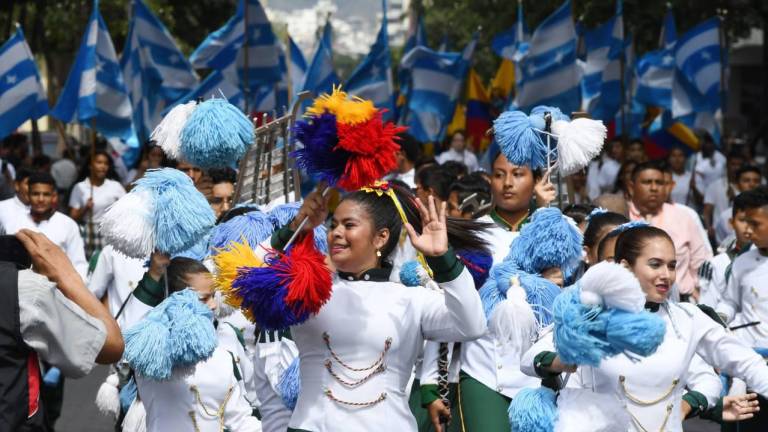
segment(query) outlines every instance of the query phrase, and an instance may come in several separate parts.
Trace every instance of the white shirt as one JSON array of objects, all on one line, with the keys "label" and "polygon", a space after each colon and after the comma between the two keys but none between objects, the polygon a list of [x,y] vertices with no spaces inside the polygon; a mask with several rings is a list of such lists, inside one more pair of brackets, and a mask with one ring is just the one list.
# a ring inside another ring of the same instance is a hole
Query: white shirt
[{"label": "white shirt", "polygon": [[15,197],[0,201],[0,233],[9,234],[7,235],[13,234],[17,231],[9,232],[7,227],[16,226],[28,216],[29,210],[29,206],[22,203],[16,195]]},{"label": "white shirt", "polygon": [[476,155],[472,152],[466,149],[461,152],[456,151],[453,149],[449,149],[438,155],[435,159],[440,164],[450,161],[454,161],[462,163],[467,167],[467,172],[471,173],[480,169]]},{"label": "white shirt", "polygon": [[[425,339],[448,341],[462,341],[475,338],[486,329],[481,302],[469,273],[465,268],[455,280],[439,284],[445,291],[445,295],[430,290],[414,288],[391,282],[350,281],[335,277],[332,297],[317,314],[299,326],[292,327],[292,334],[299,349],[301,362],[301,392],[289,426],[314,432],[373,431],[417,431],[417,426],[408,404],[409,382],[417,356]],[[346,380],[356,382],[370,374],[370,378],[354,388],[347,387],[332,376],[326,366],[328,359],[334,373]],[[367,406],[352,408],[329,398],[328,391],[339,400],[358,403],[372,402],[387,394],[380,402]],[[354,368],[370,368],[361,372],[353,372],[341,365],[337,359]],[[378,364],[383,364],[383,370],[376,372]],[[383,355],[382,363],[376,361]],[[387,350],[387,340],[391,341]]]},{"label": "white shirt", "polygon": [[[726,178],[723,177],[711,183],[706,190],[704,198],[704,203],[713,206],[712,221],[713,226],[717,226],[721,222],[720,220],[723,213],[726,210],[732,205],[732,201],[728,196],[728,190],[730,186]],[[737,195],[734,191],[734,196]]]},{"label": "white shirt", "polygon": [[122,185],[118,182],[106,178],[101,186],[94,186],[91,190],[91,184],[90,179],[86,179],[77,183],[73,189],[69,201],[69,207],[79,209],[85,206],[89,198],[93,195],[93,218],[94,222],[98,223],[101,217],[108,207],[126,193]]},{"label": "white shirt", "polygon": [[[218,413],[221,408],[223,412],[223,426],[234,432],[261,432],[261,424],[256,417],[251,416],[251,407],[243,396],[241,387],[234,374],[233,359],[230,353],[222,347],[217,347],[211,358],[196,365],[193,374],[186,376],[180,371],[176,371],[168,381],[155,381],[136,375],[138,391],[146,410],[146,420],[147,432],[187,431],[212,432],[221,432]],[[199,394],[199,402],[195,394]]]},{"label": "white shirt", "polygon": [[720,313],[726,317],[727,322],[731,323],[737,313],[741,313],[742,317],[740,321],[746,323],[760,321],[759,325],[739,329],[733,333],[753,347],[768,347],[768,284],[768,257],[762,255],[758,249],[754,247],[735,258],[731,267],[731,274],[727,281],[726,288],[716,309]]},{"label": "white shirt", "polygon": [[299,354],[298,349],[293,341],[283,338],[275,341],[256,344],[255,352],[253,356],[254,372],[254,382],[260,403],[259,410],[262,416],[262,424],[264,432],[285,432],[288,427],[292,412],[284,403],[278,389],[279,381],[285,371]]},{"label": "white shirt", "polygon": [[730,223],[730,219],[732,218],[732,206],[722,211],[717,218],[717,222],[714,227],[715,227],[715,235],[717,244],[720,244],[724,241],[730,236],[734,235],[734,230]]},{"label": "white shirt", "polygon": [[67,190],[76,182],[78,174],[77,166],[75,164],[72,160],[66,158],[62,158],[53,163],[50,169],[51,175],[55,181],[57,189],[62,190]]},{"label": "white shirt", "polygon": [[694,157],[696,179],[695,182],[697,190],[701,193],[707,190],[708,186],[718,179],[726,176],[726,158],[719,151],[715,151],[712,157],[713,158],[705,159],[700,151]]},{"label": "white shirt", "polygon": [[605,155],[602,158],[602,166],[600,166],[600,161],[593,161],[589,164],[587,176],[587,194],[592,201],[602,194],[612,192],[618,176],[621,166],[619,162]]},{"label": "white shirt", "polygon": [[57,211],[49,218],[38,223],[34,221],[29,213],[24,214],[18,213],[15,218],[4,223],[4,227],[6,234],[14,234],[23,229],[29,229],[43,234],[64,251],[83,280],[87,279],[88,263],[85,257],[84,244],[77,223],[69,217]]},{"label": "white shirt", "polygon": [[[633,432],[649,431],[682,432],[681,404],[683,394],[691,376],[692,362],[697,353],[707,364],[720,368],[729,375],[742,378],[759,394],[768,394],[768,368],[762,358],[692,304],[665,303],[659,310],[658,314],[666,323],[666,331],[663,341],[653,355],[632,359],[623,354],[603,359],[599,367],[580,366],[571,380],[596,392],[615,395],[644,429],[639,428],[634,421],[627,430]],[[554,351],[551,332],[545,337],[538,341],[523,357],[523,371],[535,377],[534,357],[543,351]],[[646,401],[658,401],[652,404],[642,405],[632,402],[631,397]],[[694,363],[694,373],[699,371]],[[666,426],[662,428],[666,418]]]},{"label": "white shirt", "polygon": [[699,281],[700,293],[699,303],[704,304],[713,308],[717,307],[721,300],[726,287],[726,271],[732,260],[728,254],[724,252],[717,255],[700,267]]},{"label": "white shirt", "polygon": [[[144,266],[145,260],[130,258],[115,250],[110,244],[102,249],[95,267],[89,278],[88,285],[89,290],[99,299],[107,294],[110,313],[114,317],[141,280],[146,270]],[[127,329],[142,319],[152,308],[131,296],[117,321],[121,329]]]},{"label": "white shirt", "polygon": [[692,197],[689,197],[690,188],[691,174],[688,170],[681,174],[672,173],[675,185],[671,192],[671,198],[673,202],[687,205]]},{"label": "white shirt", "polygon": [[412,189],[416,189],[415,178],[415,169],[413,168],[403,173],[397,173],[393,178],[397,180],[401,181],[408,185]]}]

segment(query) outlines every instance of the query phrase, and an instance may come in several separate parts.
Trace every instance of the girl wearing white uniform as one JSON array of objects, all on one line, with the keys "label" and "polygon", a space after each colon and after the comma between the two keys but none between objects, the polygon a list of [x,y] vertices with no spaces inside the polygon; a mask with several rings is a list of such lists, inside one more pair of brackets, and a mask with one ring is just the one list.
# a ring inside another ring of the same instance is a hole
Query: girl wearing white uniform
[{"label": "girl wearing white uniform", "polygon": [[[393,185],[382,184],[352,193],[343,198],[333,215],[328,235],[331,262],[337,271],[333,278],[332,296],[319,313],[291,329],[300,357],[301,392],[289,424],[289,430],[317,432],[335,431],[416,431],[416,424],[408,405],[408,383],[419,351],[425,339],[445,341],[463,341],[478,337],[486,328],[481,303],[470,275],[448,244],[450,230],[453,245],[462,249],[470,245],[482,249],[482,244],[474,233],[478,228],[473,221],[446,220],[444,204],[439,212],[430,196],[428,209],[407,192]],[[413,247],[424,256],[444,294],[390,282],[390,265],[387,261],[398,243],[403,226],[407,232]],[[324,222],[327,212],[326,202],[318,192],[307,196],[295,220],[274,234],[271,243],[279,249],[307,215],[311,228]],[[421,227],[420,233],[409,223],[403,224],[402,217]]]},{"label": "girl wearing white uniform", "polygon": [[533,346],[523,357],[523,371],[532,376],[547,373],[576,372],[576,380],[583,386],[596,392],[614,394],[626,408],[631,418],[630,431],[682,431],[682,420],[701,406],[692,406],[689,398],[684,398],[685,385],[689,380],[692,360],[697,353],[709,364],[717,366],[727,373],[742,378],[760,394],[768,393],[768,368],[760,357],[693,305],[672,303],[667,300],[675,274],[676,261],[673,242],[664,231],[653,227],[631,228],[620,235],[616,243],[615,260],[629,268],[638,279],[646,295],[649,309],[663,318],[667,325],[664,340],[655,353],[645,358],[633,359],[623,354],[604,359],[599,367],[573,366],[564,365],[554,353],[551,333]]}]

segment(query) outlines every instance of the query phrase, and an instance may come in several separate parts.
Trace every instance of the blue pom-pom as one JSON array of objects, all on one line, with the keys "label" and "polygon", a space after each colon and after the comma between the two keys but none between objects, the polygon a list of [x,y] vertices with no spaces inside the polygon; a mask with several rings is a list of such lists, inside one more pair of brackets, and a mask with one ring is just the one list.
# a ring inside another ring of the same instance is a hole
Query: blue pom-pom
[{"label": "blue pom-pom", "polygon": [[144,176],[136,182],[136,189],[144,189],[152,192],[155,204],[153,221],[156,249],[166,254],[173,255],[190,248],[204,236],[215,223],[215,216],[206,199],[195,187],[190,178],[180,171],[168,168],[153,170],[148,170]]},{"label": "blue pom-pom", "polygon": [[222,249],[226,247],[232,242],[241,242],[244,238],[251,247],[255,248],[259,244],[270,237],[274,231],[274,227],[271,218],[266,214],[260,211],[257,210],[236,216],[226,222],[219,224],[213,229],[210,242],[211,246],[214,250]]},{"label": "blue pom-pom", "polygon": [[282,372],[277,385],[277,389],[285,406],[291,410],[295,408],[301,388],[300,371],[300,358],[296,356],[287,369]]},{"label": "blue pom-pom", "polygon": [[542,105],[534,107],[531,111],[531,116],[537,116],[543,118],[544,114],[547,112],[551,113],[552,118],[553,122],[559,120],[570,121],[569,116],[563,113],[559,108],[550,106]]},{"label": "blue pom-pom", "polygon": [[643,220],[638,220],[634,221],[631,221],[620,225],[614,228],[609,234],[616,235],[620,234],[626,231],[631,229],[650,226],[650,224]]},{"label": "blue pom-pom", "polygon": [[192,366],[210,357],[217,346],[217,339],[215,329],[213,325],[213,312],[200,301],[196,293],[189,289],[172,294],[166,301],[167,305],[165,311],[167,319],[171,326],[168,343],[171,357],[174,367]]},{"label": "blue pom-pom", "polygon": [[575,285],[564,290],[555,300],[553,305],[554,319],[554,340],[557,353],[564,364],[598,366],[600,362],[611,350],[609,343],[594,335],[605,332],[605,323],[597,318],[601,311],[602,307],[585,306],[580,301],[580,289]]},{"label": "blue pom-pom", "polygon": [[643,356],[648,356],[654,353],[663,340],[666,332],[666,325],[663,319],[656,314],[645,311],[638,313],[632,313],[618,309],[612,309],[600,315],[606,315],[603,319],[607,320],[606,327],[606,339],[617,352],[628,351]]},{"label": "blue pom-pom", "polygon": [[512,432],[553,432],[558,419],[558,413],[556,403],[556,396],[553,390],[545,387],[533,388],[525,388],[519,391],[510,404],[508,412]]},{"label": "blue pom-pom", "polygon": [[420,272],[424,271],[420,263],[414,260],[410,260],[405,262],[401,267],[399,275],[401,283],[406,286],[411,287],[421,286],[422,278]]},{"label": "blue pom-pom", "polygon": [[581,261],[583,236],[577,226],[563,216],[559,209],[553,208],[541,208],[534,213],[530,222],[521,229],[520,234],[512,243],[509,254],[507,258],[514,260],[520,269],[531,274],[539,273],[549,268],[556,267],[561,269],[567,281],[578,268]]},{"label": "blue pom-pom", "polygon": [[232,283],[232,288],[242,300],[241,308],[252,311],[253,316],[258,325],[267,330],[280,330],[305,321],[310,316],[308,312],[297,315],[294,310],[284,300],[288,290],[284,276],[269,265],[265,267],[255,267],[244,270]]},{"label": "blue pom-pom", "polygon": [[169,349],[169,341],[170,330],[166,324],[160,321],[162,318],[150,312],[143,320],[123,332],[125,345],[124,358],[137,373],[145,377],[156,380],[164,380],[170,378],[172,370],[172,362]]},{"label": "blue pom-pom", "polygon": [[298,120],[294,126],[294,133],[297,141],[303,144],[303,148],[297,150],[291,153],[295,160],[298,167],[305,170],[317,181],[325,181],[330,185],[335,185],[343,174],[351,153],[342,149],[334,149],[338,143],[336,120],[335,114],[325,113],[320,115]]},{"label": "blue pom-pom", "polygon": [[229,103],[226,99],[214,98],[200,103],[188,118],[181,132],[180,139],[181,143],[180,150],[182,156],[191,163],[204,168],[232,166],[242,157],[253,142],[254,132],[252,123],[237,107]]},{"label": "blue pom-pom", "polygon": [[549,325],[553,319],[552,313],[553,303],[561,291],[558,286],[538,275],[526,273],[518,268],[513,260],[506,260],[492,267],[489,278],[481,288],[479,292],[486,319],[490,318],[497,305],[507,298],[507,292],[510,287],[512,276],[519,277],[520,284],[526,293],[526,300],[531,307],[538,323],[543,326]]},{"label": "blue pom-pom", "polygon": [[202,261],[206,259],[209,254],[209,244],[211,233],[209,232],[203,236],[194,244],[189,248],[173,255],[171,259],[178,257],[183,257],[192,259],[198,261]]},{"label": "blue pom-pom", "polygon": [[[279,205],[269,211],[268,215],[272,221],[275,230],[276,230],[291,222],[295,217],[301,205],[301,202],[297,202]],[[316,226],[313,232],[315,246],[317,250],[324,254],[328,254],[327,237],[327,227],[323,224]]]},{"label": "blue pom-pom", "polygon": [[456,252],[459,258],[473,277],[476,289],[478,289],[484,285],[490,274],[490,270],[493,264],[493,259],[492,255],[486,252],[475,250],[458,250]]},{"label": "blue pom-pom", "polygon": [[546,166],[546,157],[547,149],[539,134],[534,129],[528,116],[521,111],[505,111],[494,122],[494,136],[500,147],[501,151],[511,164],[523,166],[528,166],[532,169],[538,169]]}]

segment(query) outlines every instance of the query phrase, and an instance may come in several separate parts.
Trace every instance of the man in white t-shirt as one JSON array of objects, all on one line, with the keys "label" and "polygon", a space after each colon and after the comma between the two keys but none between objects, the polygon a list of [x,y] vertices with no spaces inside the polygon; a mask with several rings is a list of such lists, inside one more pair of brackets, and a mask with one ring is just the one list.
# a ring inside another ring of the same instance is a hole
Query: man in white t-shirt
[{"label": "man in white t-shirt", "polygon": [[694,155],[694,164],[693,171],[695,175],[695,186],[701,194],[705,193],[709,185],[718,179],[726,175],[726,158],[715,148],[715,144],[710,135],[705,131],[697,131],[702,150]]},{"label": "man in white t-shirt", "polygon": [[33,173],[29,170],[23,168],[18,171],[15,179],[13,183],[15,191],[15,196],[4,200],[0,201],[0,234],[11,234],[7,227],[17,224],[19,220],[24,220],[29,211],[28,186],[28,178]]},{"label": "man in white t-shirt", "polygon": [[[757,188],[762,182],[762,174],[759,168],[750,165],[746,165],[739,169],[736,175],[734,185],[735,189],[734,193],[738,194]],[[731,205],[719,214],[714,215],[715,225],[714,227],[715,231],[716,244],[721,244],[727,239],[732,236],[734,231],[730,222],[733,213]]]},{"label": "man in white t-shirt", "polygon": [[436,157],[436,160],[440,165],[448,161],[454,161],[462,163],[467,167],[467,172],[470,173],[479,170],[479,164],[476,155],[471,151],[466,148],[466,140],[463,131],[457,131],[452,134],[450,148]]},{"label": "man in white t-shirt", "polygon": [[738,171],[744,164],[744,158],[739,152],[733,152],[728,155],[726,166],[726,175],[714,180],[705,190],[704,197],[703,218],[711,236],[715,236],[714,228],[720,221],[720,215],[731,206],[734,196],[739,193],[735,186],[735,178]]},{"label": "man in white t-shirt", "polygon": [[614,138],[606,145],[606,149],[599,159],[590,162],[587,173],[587,192],[590,200],[594,200],[599,196],[605,193],[612,193],[614,188],[619,171],[621,167],[621,161],[623,157],[623,146],[621,140]]},{"label": "man in white t-shirt", "polygon": [[401,149],[396,152],[396,156],[398,168],[387,177],[388,180],[398,180],[403,182],[411,188],[412,190],[416,188],[415,175],[415,165],[421,154],[421,143],[407,133],[400,133],[398,143]]},{"label": "man in white t-shirt", "polygon": [[690,187],[692,176],[691,172],[686,170],[686,155],[682,148],[678,147],[674,147],[670,150],[667,161],[672,172],[672,178],[674,182],[674,186],[671,192],[671,200],[676,203],[683,204],[690,206],[694,205],[697,201],[693,195],[695,189]]}]

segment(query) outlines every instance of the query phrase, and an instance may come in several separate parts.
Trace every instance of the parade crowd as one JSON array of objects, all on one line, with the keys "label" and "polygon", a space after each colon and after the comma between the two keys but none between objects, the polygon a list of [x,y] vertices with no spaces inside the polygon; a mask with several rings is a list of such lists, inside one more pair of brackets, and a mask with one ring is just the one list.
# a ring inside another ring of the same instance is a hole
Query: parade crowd
[{"label": "parade crowd", "polygon": [[[102,411],[114,417],[116,431],[437,431],[504,432],[512,430],[510,404],[524,388],[584,388],[611,397],[628,417],[628,431],[681,431],[684,419],[700,417],[739,431],[768,431],[768,368],[762,355],[768,356],[768,193],[765,156],[724,140],[719,146],[703,131],[699,136],[699,150],[671,147],[664,159],[648,160],[643,142],[608,138],[600,155],[585,169],[560,179],[560,196],[550,171],[511,163],[494,142],[486,149],[472,148],[462,131],[455,131],[431,157],[408,133],[400,133],[397,169],[371,190],[326,195],[311,189],[300,204],[258,208],[232,205],[238,174],[233,168],[205,169],[172,159],[150,141],[136,169],[126,170],[101,148],[66,149],[55,161],[43,154],[31,156],[25,135],[11,135],[2,143],[0,287],[7,300],[0,305],[0,356],[8,367],[0,369],[0,430],[54,430],[67,380],[89,374],[95,363],[110,364],[110,376],[94,398]],[[272,230],[256,240],[279,252],[296,231],[314,233],[334,278],[332,299],[308,322],[277,331],[260,328],[220,293],[213,247],[172,256],[156,252],[142,259],[128,257],[103,241],[99,226],[106,211],[152,169],[171,167],[187,175],[212,208],[218,227],[248,218],[270,218]],[[546,308],[516,309],[515,299],[530,280],[502,273],[511,261],[515,269],[561,289],[610,277],[613,262],[634,275],[645,296],[645,310],[663,319],[666,334],[650,356],[614,355],[594,366],[571,364],[558,353]],[[121,334],[142,321],[172,294],[191,290],[212,313],[218,342],[210,358],[159,381],[135,373],[125,359]],[[414,287],[404,281],[403,244],[431,270]],[[469,250],[484,251],[493,263],[481,278]],[[119,399],[109,404],[107,394],[119,391]],[[576,430],[609,430],[587,424]],[[293,211],[286,217],[275,212],[286,207]],[[552,207],[566,200],[561,212]]]}]

